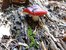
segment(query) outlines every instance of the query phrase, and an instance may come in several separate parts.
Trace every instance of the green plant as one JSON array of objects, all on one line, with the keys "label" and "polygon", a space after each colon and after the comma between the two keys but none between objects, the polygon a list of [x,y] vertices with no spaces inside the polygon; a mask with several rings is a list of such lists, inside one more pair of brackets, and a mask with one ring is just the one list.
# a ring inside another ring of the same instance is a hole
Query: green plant
[{"label": "green plant", "polygon": [[33,32],[30,26],[28,28],[28,36],[30,40],[30,47],[38,48],[38,45],[34,37],[35,37],[35,33],[34,35]]}]

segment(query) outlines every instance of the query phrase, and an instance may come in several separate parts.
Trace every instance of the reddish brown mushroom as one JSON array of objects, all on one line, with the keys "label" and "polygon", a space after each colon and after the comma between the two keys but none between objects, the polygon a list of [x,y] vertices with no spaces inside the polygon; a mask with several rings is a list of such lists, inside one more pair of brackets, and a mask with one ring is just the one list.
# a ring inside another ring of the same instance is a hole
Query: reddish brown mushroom
[{"label": "reddish brown mushroom", "polygon": [[43,10],[40,6],[36,5],[34,5],[30,7],[24,9],[23,12],[27,13],[32,16],[33,20],[36,21],[40,18],[39,17],[43,16],[43,15],[47,14],[47,11]]}]

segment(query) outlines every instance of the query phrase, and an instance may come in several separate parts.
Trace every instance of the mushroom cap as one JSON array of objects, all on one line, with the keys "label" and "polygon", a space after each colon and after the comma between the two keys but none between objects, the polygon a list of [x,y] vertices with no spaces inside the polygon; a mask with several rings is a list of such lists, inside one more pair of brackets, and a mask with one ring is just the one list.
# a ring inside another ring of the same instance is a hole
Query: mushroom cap
[{"label": "mushroom cap", "polygon": [[31,15],[36,16],[42,16],[48,13],[46,12],[48,11],[43,10],[42,8],[37,5],[32,5],[34,6],[28,7],[23,9],[23,12],[25,12]]}]

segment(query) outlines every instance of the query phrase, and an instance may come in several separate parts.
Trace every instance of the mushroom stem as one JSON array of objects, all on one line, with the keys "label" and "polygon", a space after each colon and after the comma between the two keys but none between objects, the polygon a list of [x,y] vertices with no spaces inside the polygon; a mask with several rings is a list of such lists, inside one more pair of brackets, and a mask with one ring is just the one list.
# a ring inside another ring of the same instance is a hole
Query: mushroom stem
[{"label": "mushroom stem", "polygon": [[32,18],[34,21],[38,21],[39,20],[39,16],[32,16]]}]

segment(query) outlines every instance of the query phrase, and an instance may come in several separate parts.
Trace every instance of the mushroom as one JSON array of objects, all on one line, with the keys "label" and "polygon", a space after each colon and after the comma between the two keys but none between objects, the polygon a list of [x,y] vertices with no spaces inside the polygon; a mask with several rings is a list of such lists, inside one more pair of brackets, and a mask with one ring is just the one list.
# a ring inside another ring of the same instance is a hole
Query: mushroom
[{"label": "mushroom", "polygon": [[36,5],[33,5],[33,6],[22,9],[24,10],[22,11],[26,14],[32,15],[31,16],[34,21],[38,21],[39,17],[43,16],[43,15],[47,14],[47,11],[43,10],[40,6]]}]

